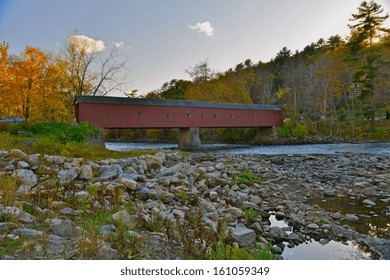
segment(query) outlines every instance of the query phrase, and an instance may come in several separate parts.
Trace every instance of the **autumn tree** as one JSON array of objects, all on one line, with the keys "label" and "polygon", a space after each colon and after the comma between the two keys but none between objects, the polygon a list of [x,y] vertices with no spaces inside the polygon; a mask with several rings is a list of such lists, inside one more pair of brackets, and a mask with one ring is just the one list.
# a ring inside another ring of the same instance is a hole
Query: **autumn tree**
[{"label": "autumn tree", "polygon": [[252,71],[247,72],[247,71],[239,73],[232,71],[228,71],[223,74],[215,74],[215,72],[209,68],[207,63],[203,62],[190,69],[190,75],[193,79],[193,83],[189,87],[185,96],[189,100],[236,103],[253,103],[250,97],[248,89],[248,85],[251,79],[254,79],[254,75]]}]

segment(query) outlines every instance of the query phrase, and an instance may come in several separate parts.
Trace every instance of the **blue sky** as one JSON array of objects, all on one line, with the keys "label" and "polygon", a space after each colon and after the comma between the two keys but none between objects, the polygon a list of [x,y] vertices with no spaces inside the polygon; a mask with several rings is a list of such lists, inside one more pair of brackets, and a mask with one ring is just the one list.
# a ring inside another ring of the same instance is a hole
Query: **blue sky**
[{"label": "blue sky", "polygon": [[[8,42],[11,47],[11,53],[21,53],[27,44],[48,51],[57,51],[64,46],[68,37],[76,29],[80,35],[103,41],[108,50],[112,48],[114,42],[119,44],[121,53],[128,58],[127,69],[128,90],[138,89],[141,94],[160,88],[163,83],[175,78],[189,79],[185,70],[208,58],[209,65],[216,71],[224,71],[249,58],[254,62],[262,61],[266,62],[275,56],[284,46],[293,51],[302,50],[305,46],[322,38],[326,39],[337,34],[343,37],[349,34],[348,23],[352,13],[356,13],[361,1],[357,0],[200,0],[32,0],[0,0],[0,40]],[[388,12],[390,11],[390,0],[375,0]],[[386,25],[390,28],[390,19]]]}]

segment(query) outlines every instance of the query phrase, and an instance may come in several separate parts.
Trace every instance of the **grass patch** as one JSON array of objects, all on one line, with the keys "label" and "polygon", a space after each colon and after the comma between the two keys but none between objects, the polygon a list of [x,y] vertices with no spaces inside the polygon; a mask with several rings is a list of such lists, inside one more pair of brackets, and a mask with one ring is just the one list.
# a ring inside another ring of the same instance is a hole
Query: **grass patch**
[{"label": "grass patch", "polygon": [[245,171],[238,175],[238,177],[236,179],[237,183],[250,184],[248,183],[258,182],[260,181],[259,178],[248,171]]}]

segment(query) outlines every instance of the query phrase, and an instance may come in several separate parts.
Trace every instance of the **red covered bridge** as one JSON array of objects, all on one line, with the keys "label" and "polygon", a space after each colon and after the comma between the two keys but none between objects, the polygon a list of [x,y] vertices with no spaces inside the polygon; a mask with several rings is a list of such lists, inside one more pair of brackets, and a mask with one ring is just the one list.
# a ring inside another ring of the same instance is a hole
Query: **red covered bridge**
[{"label": "red covered bridge", "polygon": [[76,108],[76,118],[78,122],[88,121],[93,123],[102,128],[180,128],[179,148],[186,149],[196,148],[200,146],[199,133],[199,128],[236,127],[258,127],[258,137],[259,142],[270,142],[274,136],[273,128],[282,124],[282,111],[275,106],[270,105],[252,104],[239,104],[207,102],[199,102],[179,100],[165,100],[149,99],[91,96],[77,97]]}]

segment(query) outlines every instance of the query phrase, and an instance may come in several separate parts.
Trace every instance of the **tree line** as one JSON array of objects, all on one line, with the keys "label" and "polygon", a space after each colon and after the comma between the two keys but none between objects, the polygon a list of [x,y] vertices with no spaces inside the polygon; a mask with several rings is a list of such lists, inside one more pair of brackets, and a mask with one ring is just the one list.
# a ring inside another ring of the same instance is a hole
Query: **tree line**
[{"label": "tree line", "polygon": [[[295,124],[306,123],[314,133],[326,129],[328,134],[336,135],[342,128],[343,121],[349,123],[351,133],[355,135],[355,121],[371,119],[370,129],[374,132],[376,120],[380,120],[385,116],[390,119],[390,37],[389,29],[384,27],[384,23],[390,15],[384,13],[382,6],[372,1],[368,2],[364,1],[360,5],[356,14],[352,14],[350,21],[350,35],[344,39],[337,35],[311,43],[302,50],[294,53],[286,47],[282,48],[273,59],[266,63],[262,62],[254,63],[248,59],[223,73],[217,73],[210,68],[207,59],[186,70],[192,81],[174,79],[164,84],[161,89],[148,93],[145,98],[181,99],[226,102],[275,104],[283,109],[285,117]],[[326,128],[321,127],[326,122]]]}]

